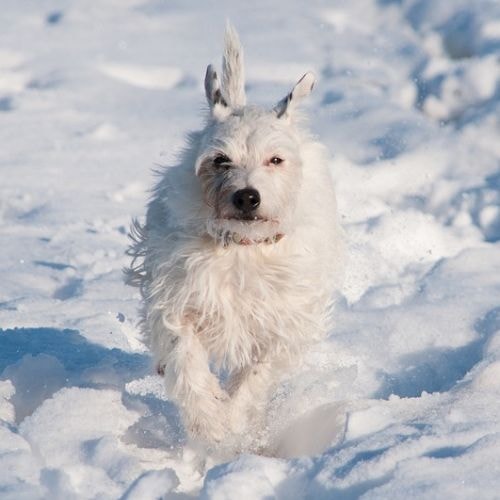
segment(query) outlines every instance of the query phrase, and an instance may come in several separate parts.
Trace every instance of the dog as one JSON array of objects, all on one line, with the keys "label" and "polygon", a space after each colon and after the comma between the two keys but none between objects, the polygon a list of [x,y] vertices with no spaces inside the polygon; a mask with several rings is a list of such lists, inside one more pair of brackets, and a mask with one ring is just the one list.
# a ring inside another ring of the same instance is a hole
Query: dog
[{"label": "dog", "polygon": [[229,23],[226,28],[221,80],[212,65],[208,66],[205,78],[205,91],[209,109],[203,128],[190,134],[178,164],[162,171],[148,207],[145,223],[134,222],[131,230],[132,244],[128,252],[132,259],[126,282],[140,288],[143,298],[142,327],[169,396],[177,403],[188,435],[198,441],[213,447],[232,441],[237,442],[240,450],[264,433],[266,408],[272,390],[308,344],[322,337],[330,326],[332,300],[341,276],[343,241],[325,147],[313,139],[304,127],[298,105],[312,90],[315,80],[313,73],[306,73],[289,93],[273,107],[265,108],[246,104],[242,47],[235,29]]}]

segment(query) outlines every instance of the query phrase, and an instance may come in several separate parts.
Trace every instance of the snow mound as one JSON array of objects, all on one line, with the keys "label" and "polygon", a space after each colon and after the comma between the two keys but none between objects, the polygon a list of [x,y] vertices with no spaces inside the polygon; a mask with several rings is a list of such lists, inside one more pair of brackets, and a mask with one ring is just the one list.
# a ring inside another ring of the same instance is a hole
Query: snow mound
[{"label": "snow mound", "polygon": [[177,68],[159,67],[146,67],[135,65],[111,63],[100,65],[100,71],[106,75],[115,79],[137,87],[148,89],[171,89],[180,82],[182,78],[182,74],[181,70]]}]

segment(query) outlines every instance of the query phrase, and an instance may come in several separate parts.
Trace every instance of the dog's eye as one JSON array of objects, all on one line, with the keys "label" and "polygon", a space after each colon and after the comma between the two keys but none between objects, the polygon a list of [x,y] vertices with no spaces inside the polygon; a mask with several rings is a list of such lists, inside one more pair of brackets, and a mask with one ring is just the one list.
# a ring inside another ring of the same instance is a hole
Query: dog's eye
[{"label": "dog's eye", "polygon": [[219,168],[229,168],[231,165],[231,159],[225,155],[221,154],[219,154],[213,159],[213,163],[215,167]]},{"label": "dog's eye", "polygon": [[275,156],[273,157],[272,157],[269,163],[274,165],[278,165],[282,163],[284,160],[282,158]]}]

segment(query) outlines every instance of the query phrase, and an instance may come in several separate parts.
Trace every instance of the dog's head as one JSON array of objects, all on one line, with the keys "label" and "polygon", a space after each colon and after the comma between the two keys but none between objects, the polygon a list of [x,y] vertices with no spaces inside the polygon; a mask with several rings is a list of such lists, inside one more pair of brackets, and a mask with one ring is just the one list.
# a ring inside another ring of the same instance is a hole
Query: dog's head
[{"label": "dog's head", "polygon": [[200,182],[208,214],[207,229],[210,235],[225,244],[231,241],[239,244],[270,243],[278,241],[293,227],[294,214],[302,179],[301,136],[295,124],[294,114],[297,103],[311,92],[315,77],[310,73],[306,73],[287,96],[271,109],[267,109],[246,105],[244,86],[243,55],[237,34],[229,24],[226,31],[223,61],[222,83],[211,64],[207,69],[205,81],[206,95],[210,109],[210,116],[202,138],[195,168]]}]

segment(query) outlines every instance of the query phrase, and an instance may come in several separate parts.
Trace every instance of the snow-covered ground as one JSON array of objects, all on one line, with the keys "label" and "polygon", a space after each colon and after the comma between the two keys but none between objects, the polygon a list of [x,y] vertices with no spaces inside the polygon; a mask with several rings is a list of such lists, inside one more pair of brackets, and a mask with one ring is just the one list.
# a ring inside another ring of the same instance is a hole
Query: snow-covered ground
[{"label": "snow-covered ground", "polygon": [[[75,498],[270,499],[500,498],[500,3],[496,0],[372,0],[217,2],[166,0],[110,0],[95,2],[52,0],[2,0],[0,12],[0,499]],[[151,374],[149,356],[136,329],[138,294],[121,282],[129,219],[143,214],[155,164],[168,164],[182,145],[185,132],[199,125],[203,100],[202,80],[207,63],[219,62],[225,18],[232,19],[246,48],[249,94],[254,102],[273,105],[307,69],[315,70],[319,81],[308,105],[313,131],[330,147],[342,218],[349,241],[350,261],[345,286],[336,311],[336,324],[327,341],[313,347],[305,360],[280,387],[271,404],[269,422],[281,442],[275,457],[243,456],[223,465],[210,455],[205,463],[186,444],[175,407],[163,395],[160,378]]]}]

